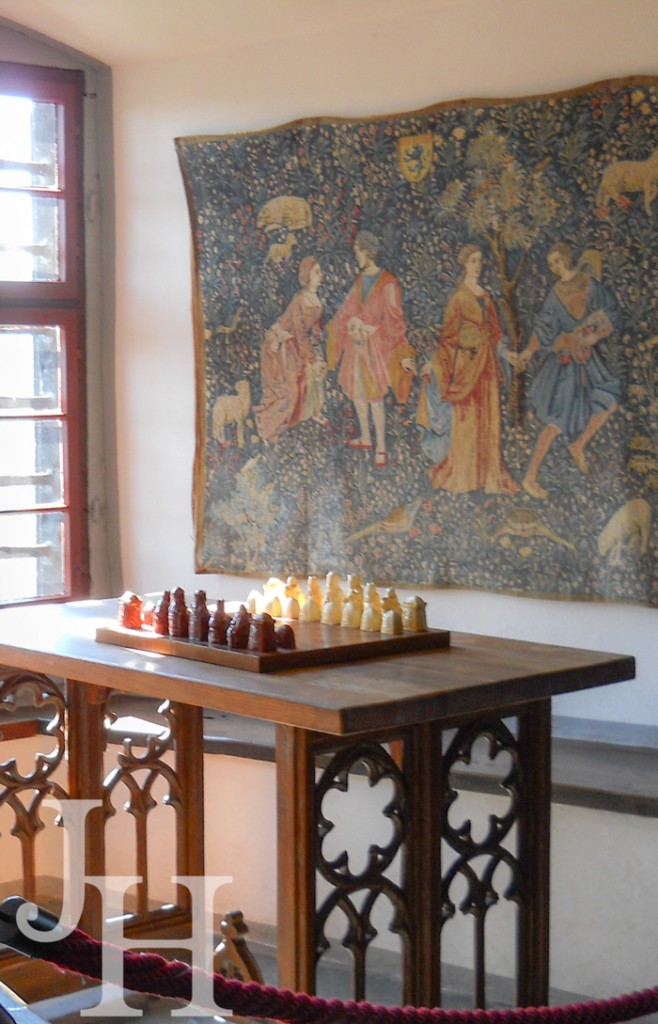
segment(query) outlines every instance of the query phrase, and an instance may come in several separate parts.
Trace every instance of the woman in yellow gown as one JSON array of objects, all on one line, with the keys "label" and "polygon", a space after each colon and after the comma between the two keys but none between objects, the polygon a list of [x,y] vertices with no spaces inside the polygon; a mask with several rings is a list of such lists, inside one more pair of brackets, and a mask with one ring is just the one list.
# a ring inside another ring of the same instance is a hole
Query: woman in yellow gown
[{"label": "woman in yellow gown", "polygon": [[466,245],[459,251],[459,261],[464,268],[463,276],[447,304],[438,345],[432,359],[424,368],[417,423],[427,431],[432,432],[432,404],[428,392],[433,383],[443,401],[452,407],[449,452],[428,471],[433,487],[456,493],[467,493],[481,488],[487,493],[515,494],[520,488],[506,469],[501,450],[501,433],[500,383],[502,375],[498,357],[503,335],[494,301],[479,282],[482,265],[482,252],[476,245]]}]

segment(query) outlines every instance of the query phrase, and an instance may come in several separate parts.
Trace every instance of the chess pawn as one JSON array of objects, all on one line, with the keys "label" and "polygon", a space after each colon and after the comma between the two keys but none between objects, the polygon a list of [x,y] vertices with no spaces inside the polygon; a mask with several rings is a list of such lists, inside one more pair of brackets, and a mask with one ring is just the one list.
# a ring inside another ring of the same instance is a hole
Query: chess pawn
[{"label": "chess pawn", "polygon": [[360,628],[364,605],[363,589],[360,574],[348,574],[348,593],[343,608],[341,619],[341,626],[348,628]]},{"label": "chess pawn", "polygon": [[289,577],[284,589],[282,605],[282,617],[289,619],[298,620],[300,615],[300,604],[297,595],[300,591],[297,581],[294,577]]},{"label": "chess pawn", "polygon": [[404,631],[401,611],[395,607],[387,607],[382,613],[381,633],[389,635],[401,635]]},{"label": "chess pawn", "polygon": [[195,641],[205,643],[208,638],[208,634],[210,615],[207,605],[206,592],[201,589],[195,592],[193,603],[189,611],[189,639]]},{"label": "chess pawn", "polygon": [[189,619],[188,610],[185,601],[185,596],[184,591],[181,587],[177,587],[173,592],[168,614],[168,627],[169,635],[174,638],[184,638],[188,637]]},{"label": "chess pawn", "polygon": [[360,624],[361,631],[378,632],[381,630],[382,620],[382,610],[381,599],[374,584],[370,582],[366,584],[364,594],[364,606]]},{"label": "chess pawn", "polygon": [[275,632],[277,644],[277,647],[281,649],[293,650],[296,646],[295,637],[293,629],[288,623],[283,623],[275,626]]},{"label": "chess pawn", "polygon": [[326,588],[321,615],[322,624],[339,625],[341,621],[344,599],[344,594],[340,586],[340,575],[334,571],[330,571],[326,577]]},{"label": "chess pawn", "polygon": [[247,610],[252,614],[259,614],[262,610],[263,603],[264,599],[263,594],[259,591],[254,589],[249,592],[246,603]]},{"label": "chess pawn", "polygon": [[421,632],[427,630],[425,609],[427,603],[419,596],[417,595],[408,599],[403,603],[402,610],[403,626],[405,630],[416,632]]},{"label": "chess pawn", "polygon": [[310,575],[307,582],[308,588],[305,602],[301,605],[299,618],[301,622],[319,622],[321,619],[322,606],[323,600],[322,593],[317,576]]},{"label": "chess pawn", "polygon": [[389,587],[386,592],[382,600],[382,620],[381,633],[391,635],[401,635],[404,631],[401,606],[394,588]]},{"label": "chess pawn", "polygon": [[165,590],[156,602],[153,614],[152,623],[153,629],[156,634],[165,636],[169,633],[168,616],[171,598],[171,591]]}]

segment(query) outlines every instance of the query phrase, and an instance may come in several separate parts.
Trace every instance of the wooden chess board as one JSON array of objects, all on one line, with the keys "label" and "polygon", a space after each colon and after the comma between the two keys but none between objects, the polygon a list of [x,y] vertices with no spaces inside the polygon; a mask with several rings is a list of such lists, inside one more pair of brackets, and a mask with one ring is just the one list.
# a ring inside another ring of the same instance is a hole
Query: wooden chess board
[{"label": "wooden chess board", "polygon": [[319,623],[303,623],[287,620],[291,623],[297,645],[295,649],[261,653],[256,651],[231,649],[225,646],[211,646],[205,643],[157,635],[151,629],[133,630],[116,625],[98,628],[95,636],[97,641],[159,654],[167,655],[255,672],[273,672],[285,669],[316,666],[392,655],[449,646],[450,634],[448,630],[430,629],[419,632],[405,632],[400,635],[363,632],[359,630]]}]

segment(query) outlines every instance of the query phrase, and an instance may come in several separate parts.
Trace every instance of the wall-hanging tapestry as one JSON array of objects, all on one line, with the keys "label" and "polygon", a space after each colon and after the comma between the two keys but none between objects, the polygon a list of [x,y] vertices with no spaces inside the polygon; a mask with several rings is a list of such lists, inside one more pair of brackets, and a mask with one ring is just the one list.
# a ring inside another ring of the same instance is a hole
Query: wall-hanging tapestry
[{"label": "wall-hanging tapestry", "polygon": [[197,571],[286,575],[352,571],[370,580],[413,586],[461,586],[544,596],[624,600],[658,605],[658,544],[655,527],[658,478],[658,78],[637,78],[599,83],[565,93],[526,99],[464,101],[399,115],[355,120],[313,119],[248,134],[175,140],[191,213],[195,278],[197,395],[197,446],[195,472],[196,557]]}]

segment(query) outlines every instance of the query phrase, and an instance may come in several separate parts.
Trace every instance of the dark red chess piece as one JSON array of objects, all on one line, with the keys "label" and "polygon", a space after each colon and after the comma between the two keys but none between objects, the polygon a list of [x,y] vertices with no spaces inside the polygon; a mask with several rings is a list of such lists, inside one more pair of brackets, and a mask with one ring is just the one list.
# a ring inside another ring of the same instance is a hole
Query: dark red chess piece
[{"label": "dark red chess piece", "polygon": [[227,630],[226,642],[229,647],[235,649],[246,649],[248,645],[251,620],[251,617],[244,604],[239,609],[232,618]]},{"label": "dark red chess piece", "polygon": [[207,642],[210,616],[210,613],[207,606],[206,594],[205,590],[200,589],[195,592],[193,602],[189,612],[189,624],[188,628],[190,640],[203,643]]},{"label": "dark red chess piece", "polygon": [[232,616],[224,610],[224,600],[218,600],[215,609],[210,616],[208,631],[208,644],[214,646],[222,646],[226,644],[226,636],[229,623],[230,624]]},{"label": "dark red chess piece", "polygon": [[188,637],[189,617],[187,607],[185,601],[185,596],[183,588],[177,587],[173,592],[168,615],[168,623],[169,635],[173,638],[184,638]]},{"label": "dark red chess piece", "polygon": [[277,647],[281,649],[296,649],[296,644],[293,627],[286,623],[282,623],[276,627],[275,632]]},{"label": "dark red chess piece", "polygon": [[168,616],[171,598],[171,591],[165,590],[156,602],[153,614],[152,623],[153,629],[156,634],[165,636],[169,633]]},{"label": "dark red chess piece", "polygon": [[248,642],[248,648],[255,651],[262,652],[276,651],[277,645],[277,641],[275,631],[275,622],[272,616],[268,612],[263,612],[252,617],[250,627]]}]

